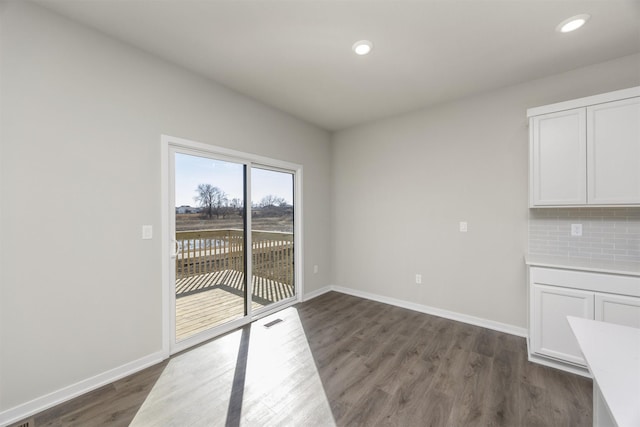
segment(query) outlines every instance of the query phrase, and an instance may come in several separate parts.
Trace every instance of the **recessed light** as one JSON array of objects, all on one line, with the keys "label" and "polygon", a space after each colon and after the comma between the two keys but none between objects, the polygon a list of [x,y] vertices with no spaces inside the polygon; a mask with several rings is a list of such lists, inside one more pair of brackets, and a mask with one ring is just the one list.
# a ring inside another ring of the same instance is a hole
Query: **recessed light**
[{"label": "recessed light", "polygon": [[366,40],[360,40],[355,43],[352,47],[353,51],[358,55],[367,55],[372,49],[372,44],[370,41]]},{"label": "recessed light", "polygon": [[563,21],[556,27],[556,31],[563,33],[567,33],[576,30],[581,27],[589,20],[590,16],[589,14],[581,14],[569,18]]}]

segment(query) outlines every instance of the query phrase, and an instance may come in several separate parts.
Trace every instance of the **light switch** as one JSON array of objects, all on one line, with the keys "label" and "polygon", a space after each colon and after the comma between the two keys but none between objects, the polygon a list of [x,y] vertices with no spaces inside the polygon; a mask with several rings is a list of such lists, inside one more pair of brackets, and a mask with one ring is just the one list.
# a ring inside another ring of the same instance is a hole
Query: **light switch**
[{"label": "light switch", "polygon": [[153,235],[153,232],[152,225],[143,225],[142,228],[142,239],[152,239]]},{"label": "light switch", "polygon": [[463,221],[462,220],[459,224],[459,231],[462,232],[467,232],[468,230],[468,226],[467,222]]}]

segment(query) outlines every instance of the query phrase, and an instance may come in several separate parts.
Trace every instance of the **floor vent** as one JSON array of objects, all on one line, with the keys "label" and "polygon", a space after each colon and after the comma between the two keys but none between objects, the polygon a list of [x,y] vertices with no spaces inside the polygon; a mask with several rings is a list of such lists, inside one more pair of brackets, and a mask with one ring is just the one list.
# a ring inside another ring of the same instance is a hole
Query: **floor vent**
[{"label": "floor vent", "polygon": [[18,423],[11,426],[12,427],[35,427],[35,423],[33,418],[29,418],[31,419],[24,420]]},{"label": "floor vent", "polygon": [[276,319],[270,322],[265,324],[264,326],[267,328],[269,328],[283,321],[282,319]]}]

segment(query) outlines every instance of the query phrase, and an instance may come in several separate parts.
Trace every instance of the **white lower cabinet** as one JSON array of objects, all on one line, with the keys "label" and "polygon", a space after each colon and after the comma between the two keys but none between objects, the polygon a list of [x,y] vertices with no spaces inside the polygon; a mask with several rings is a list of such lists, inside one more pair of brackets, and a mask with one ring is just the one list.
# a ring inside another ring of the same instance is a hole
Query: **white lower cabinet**
[{"label": "white lower cabinet", "polygon": [[608,294],[595,294],[595,320],[598,320],[630,327],[640,328],[640,298]]},{"label": "white lower cabinet", "polygon": [[586,318],[640,328],[640,277],[536,267],[529,267],[529,356],[530,360],[573,372],[587,374],[586,364],[576,339],[571,330],[566,316]]},{"label": "white lower cabinet", "polygon": [[532,288],[534,302],[532,316],[532,322],[534,326],[530,339],[533,352],[580,365],[586,366],[582,353],[565,317],[570,316],[593,319],[594,313],[594,293],[586,291],[534,284]]}]

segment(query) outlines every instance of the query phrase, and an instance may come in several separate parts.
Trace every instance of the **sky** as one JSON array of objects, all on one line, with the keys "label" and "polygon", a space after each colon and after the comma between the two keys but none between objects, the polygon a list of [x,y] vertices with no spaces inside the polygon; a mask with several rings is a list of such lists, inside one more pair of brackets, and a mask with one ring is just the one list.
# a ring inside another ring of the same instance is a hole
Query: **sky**
[{"label": "sky", "polygon": [[[243,165],[236,163],[177,153],[175,154],[175,206],[189,205],[194,207],[198,205],[194,198],[197,194],[196,189],[199,184],[210,184],[227,193],[229,200],[236,198],[242,199],[243,191]],[[252,201],[257,204],[265,195],[273,195],[284,198],[288,204],[293,204],[293,183],[292,174],[256,168],[252,169]]]}]

